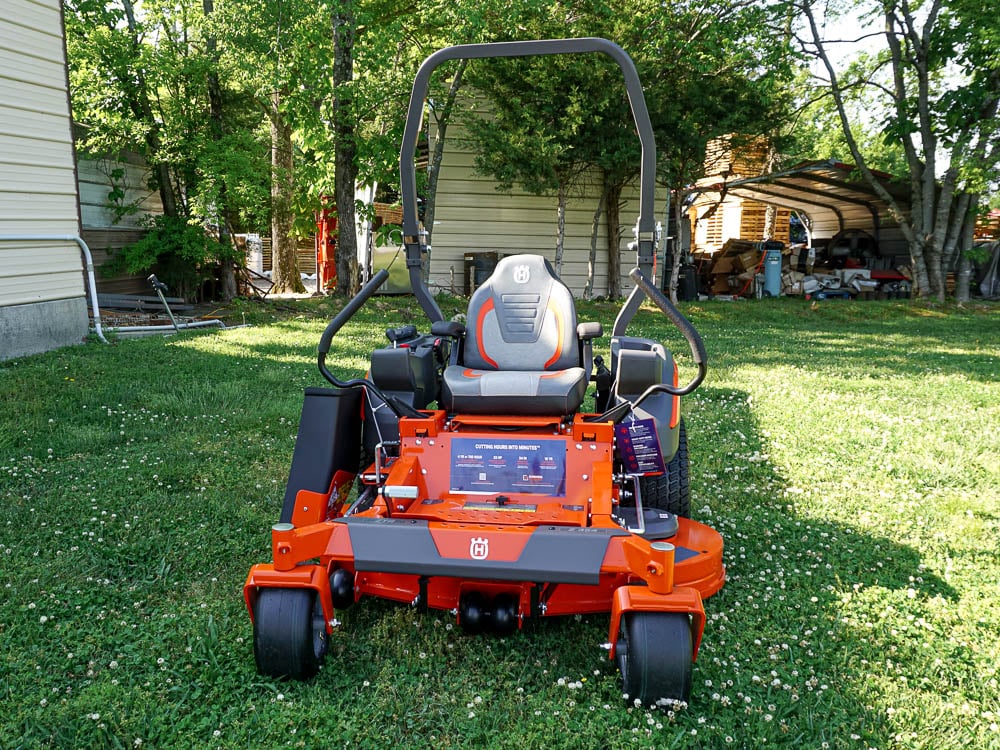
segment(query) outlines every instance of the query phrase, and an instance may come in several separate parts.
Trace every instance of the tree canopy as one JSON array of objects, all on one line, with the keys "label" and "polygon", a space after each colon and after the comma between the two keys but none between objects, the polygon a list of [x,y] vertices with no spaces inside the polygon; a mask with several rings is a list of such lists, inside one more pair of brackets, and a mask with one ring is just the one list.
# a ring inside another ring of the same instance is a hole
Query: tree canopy
[{"label": "tree canopy", "polygon": [[[921,293],[943,295],[943,269],[964,245],[980,196],[989,191],[997,165],[997,108],[1000,77],[998,17],[973,0],[844,0],[819,7],[811,0],[765,3],[737,0],[678,2],[582,0],[568,4],[523,0],[281,0],[65,0],[73,117],[86,127],[81,149],[104,155],[134,150],[146,159],[169,221],[214,228],[220,243],[206,246],[204,261],[231,267],[230,232],[270,230],[274,240],[276,277],[281,288],[298,288],[293,236],[310,232],[321,196],[338,195],[343,242],[338,262],[338,291],[347,292],[352,281],[354,184],[397,184],[398,145],[412,77],[424,55],[451,43],[599,35],[615,40],[637,61],[657,137],[659,181],[671,189],[676,207],[701,171],[706,141],[724,133],[797,135],[798,154],[855,161],[863,174],[879,168],[908,175],[915,195],[911,212],[895,207],[908,238]],[[631,126],[619,73],[613,64],[546,59],[443,68],[432,89],[432,117],[446,127],[458,87],[474,87],[491,115],[469,124],[480,148],[478,166],[502,185],[565,198],[585,181],[602,186],[594,220],[606,213],[613,296],[617,292],[618,212],[623,186],[636,176],[638,143]],[[831,53],[829,25],[837,11],[875,23],[882,45],[842,62]],[[812,63],[812,77],[797,69],[791,43]],[[426,207],[433,214],[434,159]]]},{"label": "tree canopy", "polygon": [[[797,0],[792,5],[803,21],[799,41],[804,52],[816,60],[816,87],[830,98],[851,158],[870,185],[887,202],[908,241],[915,278],[920,295],[945,297],[945,270],[959,257],[958,295],[967,295],[969,263],[963,251],[971,245],[972,231],[980,196],[991,189],[1000,157],[997,116],[1000,103],[1000,18],[987,6],[967,0],[879,0],[820,5],[809,0]],[[876,49],[839,61],[832,50],[844,37],[834,31],[839,16],[848,12],[863,23],[853,44],[868,36],[881,43]],[[874,174],[879,155],[889,154],[911,185],[910,210],[896,202]],[[866,103],[864,121],[852,116],[851,100]],[[866,128],[883,134],[874,144],[865,138]]]}]

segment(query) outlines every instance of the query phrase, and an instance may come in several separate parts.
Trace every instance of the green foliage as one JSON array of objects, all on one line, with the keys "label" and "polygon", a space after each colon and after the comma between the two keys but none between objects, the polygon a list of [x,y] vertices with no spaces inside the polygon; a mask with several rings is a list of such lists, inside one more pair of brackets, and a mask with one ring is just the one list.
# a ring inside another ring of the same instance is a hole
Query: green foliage
[{"label": "green foliage", "polygon": [[115,275],[123,272],[134,275],[155,271],[160,279],[167,284],[173,294],[188,297],[198,290],[200,284],[210,277],[216,264],[224,260],[233,261],[232,248],[226,248],[205,232],[203,227],[180,218],[162,215],[149,218],[146,223],[148,231],[141,240],[123,248],[105,263],[102,270],[106,275]]},{"label": "green foliage", "polygon": [[[786,162],[794,163],[803,159],[818,160],[831,160],[852,164],[854,160],[849,148],[838,116],[830,98],[823,98],[806,106],[799,114],[795,127],[783,141]],[[855,118],[852,127],[859,146],[868,164],[873,168],[894,175],[901,176],[907,174],[906,158],[898,140],[892,133],[882,129],[882,125],[871,121],[862,102],[855,102],[851,109]]]},{"label": "green foliage", "polygon": [[[656,136],[661,179],[678,188],[699,177],[707,140],[728,133],[768,133],[783,116],[789,102],[784,90],[790,77],[787,47],[771,34],[772,7],[738,2],[664,4],[635,0],[614,9],[597,0],[568,9],[561,5],[547,6],[522,20],[528,37],[601,36],[619,42],[636,62]],[[507,60],[476,66],[466,79],[489,100],[487,116],[471,119],[478,167],[496,178],[505,190],[516,182],[531,193],[552,192],[560,181],[559,171],[576,176],[583,166],[597,167],[611,182],[622,183],[637,175],[639,147],[619,69],[600,55],[574,59]]]}]

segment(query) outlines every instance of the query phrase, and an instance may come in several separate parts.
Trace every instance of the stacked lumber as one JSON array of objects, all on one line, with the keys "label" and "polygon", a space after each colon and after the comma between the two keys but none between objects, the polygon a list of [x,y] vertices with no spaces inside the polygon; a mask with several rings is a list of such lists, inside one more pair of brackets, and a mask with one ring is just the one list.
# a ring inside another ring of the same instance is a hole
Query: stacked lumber
[{"label": "stacked lumber", "polygon": [[376,202],[372,204],[375,210],[375,215],[382,220],[382,224],[396,224],[401,225],[403,220],[403,213],[402,206],[384,203]]},{"label": "stacked lumber", "polygon": [[[313,237],[298,238],[296,247],[299,269],[301,273],[316,274],[315,242]],[[273,270],[272,242],[270,237],[262,237],[263,270],[268,271]]]},{"label": "stacked lumber", "polygon": [[788,245],[790,232],[790,219],[791,211],[787,209],[776,208],[774,221],[770,233],[766,232],[768,205],[751,201],[743,201],[741,205],[740,228],[740,239],[746,240],[759,241],[766,239],[774,239]]},{"label": "stacked lumber", "polygon": [[730,134],[711,140],[707,145],[704,166],[706,176],[724,175],[730,178],[737,177],[755,177],[764,173],[767,165],[770,148],[768,138],[761,136],[742,136]]},{"label": "stacked lumber", "polygon": [[974,229],[974,240],[993,239],[1000,238],[1000,209],[993,209],[986,215],[977,218]]}]

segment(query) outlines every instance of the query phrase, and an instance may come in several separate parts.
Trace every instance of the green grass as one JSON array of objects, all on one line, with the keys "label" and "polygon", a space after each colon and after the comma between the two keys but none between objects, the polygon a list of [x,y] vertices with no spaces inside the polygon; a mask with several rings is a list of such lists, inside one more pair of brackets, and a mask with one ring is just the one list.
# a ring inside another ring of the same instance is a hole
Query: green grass
[{"label": "green grass", "polygon": [[[428,747],[595,748],[668,747],[998,748],[1000,738],[1000,307],[945,310],[900,303],[805,303],[792,299],[748,304],[703,303],[685,308],[706,339],[711,371],[703,387],[686,401],[694,515],[724,533],[729,582],[706,606],[708,620],[691,705],[675,714],[654,714],[624,705],[617,673],[599,646],[607,637],[607,618],[598,616],[545,621],[503,640],[463,636],[450,617],[372,600],[344,612],[325,667],[310,684],[279,683],[256,675],[241,587],[250,565],[269,560],[269,528],[278,515],[304,387],[322,383],[314,364],[315,344],[336,303],[312,301],[243,309],[254,328],[76,347],[0,365],[0,747]],[[330,359],[343,374],[360,374],[387,324],[421,319],[400,300],[386,299],[367,308],[337,337]],[[642,311],[631,330],[684,346],[651,311]],[[615,307],[593,303],[581,315],[610,325]]]}]

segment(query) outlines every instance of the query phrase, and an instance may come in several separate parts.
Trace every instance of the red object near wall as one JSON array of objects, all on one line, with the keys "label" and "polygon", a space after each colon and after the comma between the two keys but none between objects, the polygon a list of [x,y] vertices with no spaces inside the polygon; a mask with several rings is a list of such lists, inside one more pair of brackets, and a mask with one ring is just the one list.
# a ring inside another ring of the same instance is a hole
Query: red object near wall
[{"label": "red object near wall", "polygon": [[322,208],[315,213],[317,231],[315,237],[317,276],[317,291],[332,289],[336,286],[337,216],[335,205],[330,197],[324,196],[322,200]]}]

